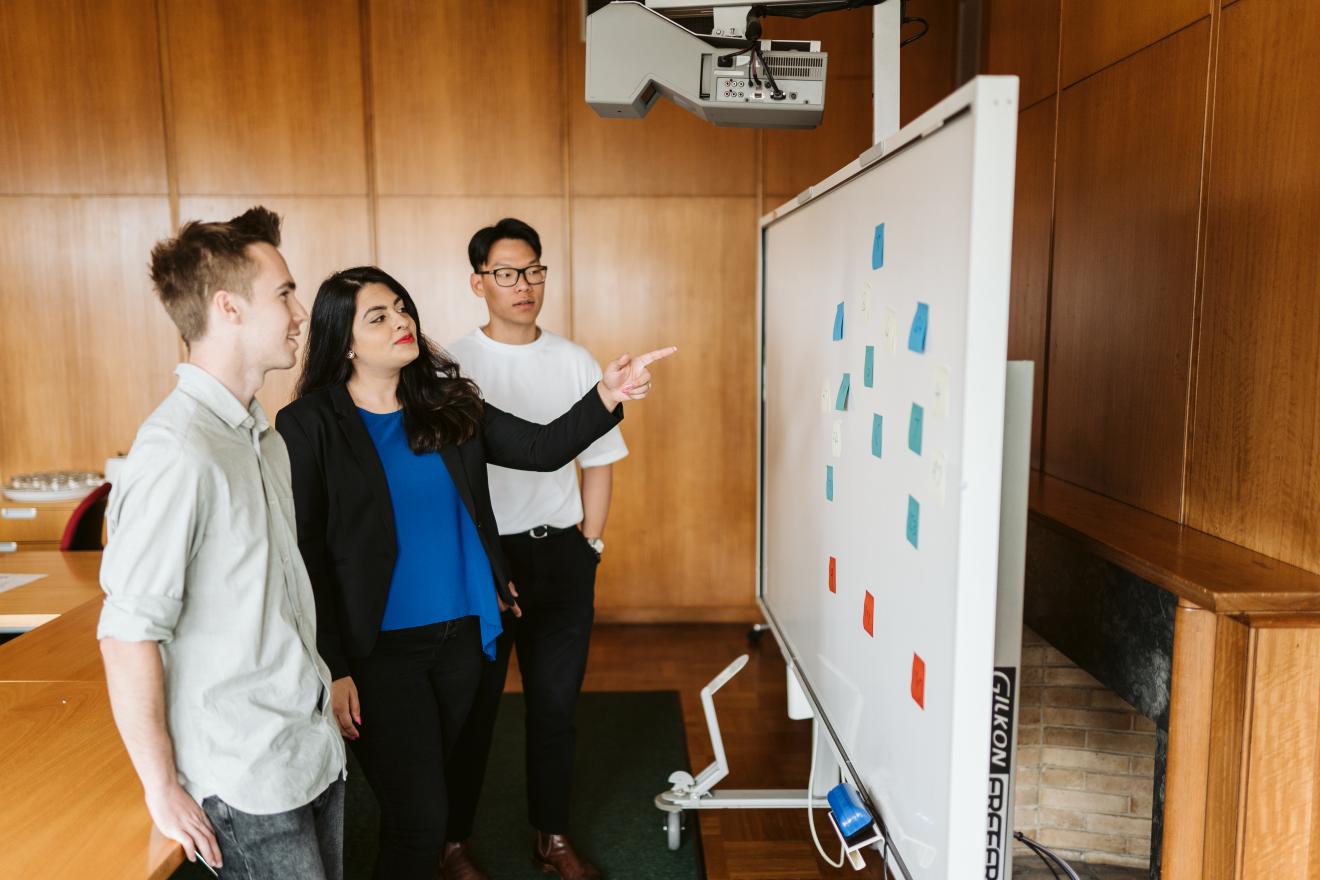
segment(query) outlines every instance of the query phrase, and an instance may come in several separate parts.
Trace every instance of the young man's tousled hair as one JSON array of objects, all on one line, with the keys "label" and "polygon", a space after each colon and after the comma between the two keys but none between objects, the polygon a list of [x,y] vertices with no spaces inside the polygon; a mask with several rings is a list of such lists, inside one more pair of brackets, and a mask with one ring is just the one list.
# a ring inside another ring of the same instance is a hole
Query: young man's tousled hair
[{"label": "young man's tousled hair", "polygon": [[279,247],[281,217],[264,207],[257,206],[232,219],[222,222],[190,221],[182,226],[176,237],[158,242],[151,252],[150,275],[162,303],[186,343],[190,344],[205,334],[209,304],[216,291],[222,290],[248,297],[257,268],[246,252],[250,245],[264,243]]},{"label": "young man's tousled hair", "polygon": [[505,239],[521,240],[528,244],[539,260],[542,252],[541,241],[537,232],[528,224],[515,218],[504,218],[494,225],[480,229],[471,237],[468,248],[468,255],[474,272],[480,273],[489,256],[490,250],[497,241]]}]

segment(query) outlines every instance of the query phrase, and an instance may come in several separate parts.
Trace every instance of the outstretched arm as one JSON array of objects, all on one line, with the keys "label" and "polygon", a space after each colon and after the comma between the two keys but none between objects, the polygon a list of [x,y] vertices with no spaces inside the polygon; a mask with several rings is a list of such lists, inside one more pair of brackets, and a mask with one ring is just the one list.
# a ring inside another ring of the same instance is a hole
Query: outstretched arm
[{"label": "outstretched arm", "polygon": [[650,393],[652,378],[648,365],[674,353],[678,349],[670,347],[633,358],[625,355],[608,365],[599,383],[567,412],[545,426],[521,419],[488,404],[484,407],[483,430],[486,461],[491,464],[523,470],[554,471],[566,465],[598,438],[614,427],[622,417],[620,404],[626,400],[641,400]]}]

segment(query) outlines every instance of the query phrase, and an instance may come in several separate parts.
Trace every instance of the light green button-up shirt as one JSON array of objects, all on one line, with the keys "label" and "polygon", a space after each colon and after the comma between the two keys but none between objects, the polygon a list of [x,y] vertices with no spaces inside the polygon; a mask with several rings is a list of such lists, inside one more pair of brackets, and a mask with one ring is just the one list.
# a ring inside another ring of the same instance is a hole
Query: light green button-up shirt
[{"label": "light green button-up shirt", "polygon": [[329,707],[330,674],[317,652],[313,592],[297,546],[289,461],[285,444],[255,400],[246,409],[217,379],[198,367],[183,363],[176,370],[178,386],[142,425],[108,503],[109,540],[99,576],[106,595],[97,638],[159,642],[163,664],[167,721],[180,782],[198,802],[213,794],[243,812],[269,815],[307,804],[345,771],[344,747]]}]

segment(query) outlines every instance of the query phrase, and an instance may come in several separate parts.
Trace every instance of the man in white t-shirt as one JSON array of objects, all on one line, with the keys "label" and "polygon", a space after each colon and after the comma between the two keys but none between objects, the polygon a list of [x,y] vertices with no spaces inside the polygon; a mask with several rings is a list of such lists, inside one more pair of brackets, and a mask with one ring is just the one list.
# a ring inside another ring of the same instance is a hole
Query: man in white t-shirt
[{"label": "man in white t-shirt", "polygon": [[[505,555],[511,566],[523,616],[504,615],[505,632],[498,642],[497,660],[487,667],[473,709],[449,761],[450,815],[443,875],[448,880],[486,878],[471,854],[469,841],[511,649],[516,646],[526,702],[528,816],[536,832],[533,859],[542,870],[556,872],[565,880],[595,880],[601,873],[577,853],[567,838],[575,735],[573,715],[585,672],[593,614],[595,570],[604,550],[602,535],[610,503],[613,463],[628,454],[617,426],[577,457],[583,473],[580,492],[574,464],[552,473],[534,473],[489,466],[490,493]],[[525,419],[546,424],[567,409],[600,380],[601,369],[587,350],[536,325],[544,300],[547,269],[541,262],[541,242],[535,230],[514,218],[479,230],[470,241],[471,290],[487,304],[489,323],[448,345],[447,349],[492,405]]]}]

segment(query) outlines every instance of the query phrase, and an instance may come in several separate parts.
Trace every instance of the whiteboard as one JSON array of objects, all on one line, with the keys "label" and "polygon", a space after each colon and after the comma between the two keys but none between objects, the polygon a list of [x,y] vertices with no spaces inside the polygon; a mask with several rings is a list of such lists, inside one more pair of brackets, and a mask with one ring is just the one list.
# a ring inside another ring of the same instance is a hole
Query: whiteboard
[{"label": "whiteboard", "polygon": [[[878,811],[907,874],[916,879],[985,877],[986,805],[995,622],[1017,99],[1016,77],[979,77],[814,189],[762,219],[760,302],[762,378],[759,593],[762,608],[853,779]],[[927,315],[923,345],[911,332],[922,304]],[[872,385],[866,384],[866,346],[873,347]],[[838,409],[844,374],[850,377],[845,408]],[[843,309],[842,339],[835,339],[838,305]],[[883,225],[882,255],[876,255],[877,226]],[[920,408],[920,432],[912,428],[914,405]],[[879,448],[872,447],[876,417],[880,419]]]}]

